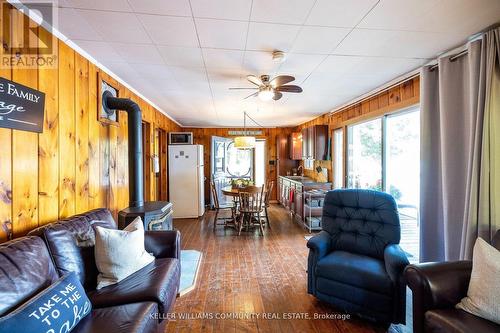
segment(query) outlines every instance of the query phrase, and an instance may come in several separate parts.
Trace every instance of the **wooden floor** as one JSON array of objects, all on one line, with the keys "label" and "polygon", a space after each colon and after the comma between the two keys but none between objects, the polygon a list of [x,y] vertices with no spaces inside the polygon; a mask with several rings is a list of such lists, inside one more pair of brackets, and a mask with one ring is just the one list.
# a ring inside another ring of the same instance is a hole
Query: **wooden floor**
[{"label": "wooden floor", "polygon": [[[287,212],[275,204],[270,210],[272,229],[266,228],[264,236],[260,236],[257,230],[248,232],[238,236],[233,229],[218,226],[214,234],[212,227],[213,211],[208,211],[204,218],[175,220],[173,225],[182,232],[182,249],[194,249],[204,253],[196,288],[189,293],[177,299],[173,312],[176,319],[169,322],[166,332],[287,332],[384,332],[382,328],[357,318],[344,320],[314,319],[315,314],[339,314],[337,310],[307,294],[306,287],[307,250],[305,237],[308,233],[291,220]],[[310,319],[284,319],[285,316],[306,316]],[[217,319],[228,315],[247,316],[246,318],[235,318]]]}]

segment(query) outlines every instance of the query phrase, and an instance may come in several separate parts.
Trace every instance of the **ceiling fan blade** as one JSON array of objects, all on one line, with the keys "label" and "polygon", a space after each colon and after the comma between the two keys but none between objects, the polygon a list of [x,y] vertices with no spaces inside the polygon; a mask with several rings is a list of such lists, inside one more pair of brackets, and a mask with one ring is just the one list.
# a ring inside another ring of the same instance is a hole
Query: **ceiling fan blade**
[{"label": "ceiling fan blade", "polygon": [[283,95],[281,92],[277,91],[275,91],[275,93],[273,97],[273,100],[279,100]]},{"label": "ceiling fan blade", "polygon": [[263,84],[263,83],[261,79],[253,75],[247,75],[247,80],[252,83],[258,86],[264,85]]},{"label": "ceiling fan blade", "polygon": [[258,87],[230,87],[229,90],[254,90],[259,89]]},{"label": "ceiling fan blade", "polygon": [[270,85],[274,87],[278,87],[285,84],[289,83],[295,80],[296,79],[292,76],[286,75],[281,75],[274,78],[270,81]]},{"label": "ceiling fan blade", "polygon": [[252,94],[244,98],[245,99],[249,99],[247,98],[253,97],[258,95],[258,92],[256,92]]},{"label": "ceiling fan blade", "polygon": [[295,85],[282,85],[284,86],[279,86],[275,88],[275,90],[283,92],[300,93],[304,90],[300,87]]}]

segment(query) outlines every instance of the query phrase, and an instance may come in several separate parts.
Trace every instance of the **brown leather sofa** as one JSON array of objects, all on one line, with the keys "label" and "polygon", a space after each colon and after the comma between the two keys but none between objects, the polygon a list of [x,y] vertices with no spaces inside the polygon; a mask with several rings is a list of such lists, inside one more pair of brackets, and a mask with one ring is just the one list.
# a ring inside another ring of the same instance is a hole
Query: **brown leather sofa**
[{"label": "brown leather sofa", "polygon": [[53,283],[64,274],[71,271],[76,273],[85,289],[93,307],[92,312],[79,323],[73,332],[95,333],[156,332],[164,328],[166,315],[173,305],[179,288],[180,278],[180,234],[176,231],[154,231],[145,233],[145,249],[156,257],[155,261],[116,284],[96,291],[97,270],[93,254],[94,236],[92,225],[98,225],[109,228],[116,228],[116,224],[108,209],[98,209],[47,225],[34,230],[27,236],[0,245],[0,316],[7,314]]},{"label": "brown leather sofa", "polygon": [[[479,333],[500,333],[500,326],[494,323],[454,307],[467,293],[472,267],[472,261],[456,261],[454,262],[424,263],[407,266],[404,274],[408,285],[413,293],[413,333],[434,332],[447,332],[462,333],[470,332]],[[493,238],[492,245],[500,251],[500,229]]]}]

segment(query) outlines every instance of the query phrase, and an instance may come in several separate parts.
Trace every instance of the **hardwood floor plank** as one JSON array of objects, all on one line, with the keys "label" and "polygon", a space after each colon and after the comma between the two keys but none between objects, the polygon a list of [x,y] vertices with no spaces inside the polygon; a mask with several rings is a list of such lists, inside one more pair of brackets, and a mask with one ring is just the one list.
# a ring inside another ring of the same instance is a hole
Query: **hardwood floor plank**
[{"label": "hardwood floor plank", "polygon": [[[270,211],[271,229],[265,228],[264,236],[260,236],[258,229],[243,233],[239,237],[234,229],[218,226],[213,233],[213,211],[208,211],[203,218],[175,220],[174,225],[181,233],[181,245],[183,249],[194,249],[203,253],[197,285],[193,291],[177,299],[173,311],[177,316],[177,320],[167,323],[166,332],[257,332],[261,333],[274,332],[338,332],[367,333],[384,332],[383,328],[358,318],[346,320],[313,319],[315,314],[341,313],[340,311],[317,299],[307,293],[307,261],[308,251],[305,238],[307,231],[291,220],[287,211],[277,205],[272,205]],[[202,314],[218,315],[218,318],[180,319],[179,314],[194,316]],[[308,314],[309,318],[283,319],[286,313],[301,316]],[[243,318],[230,318],[220,319],[220,315],[248,315]]]}]

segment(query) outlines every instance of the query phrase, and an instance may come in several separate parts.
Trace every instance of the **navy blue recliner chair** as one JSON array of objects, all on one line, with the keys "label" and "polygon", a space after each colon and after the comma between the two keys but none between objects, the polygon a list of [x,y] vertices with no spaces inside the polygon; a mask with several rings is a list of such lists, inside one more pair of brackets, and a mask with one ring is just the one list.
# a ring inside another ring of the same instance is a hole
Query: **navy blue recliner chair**
[{"label": "navy blue recliner chair", "polygon": [[406,288],[403,276],[403,270],[409,263],[405,254],[399,245],[401,231],[396,202],[392,196],[387,193],[369,190],[349,189],[329,191],[325,198],[322,221],[322,231],[308,241],[307,245],[310,250],[308,260],[308,292],[323,301],[327,302],[344,311],[377,321],[385,324],[405,322]]}]

